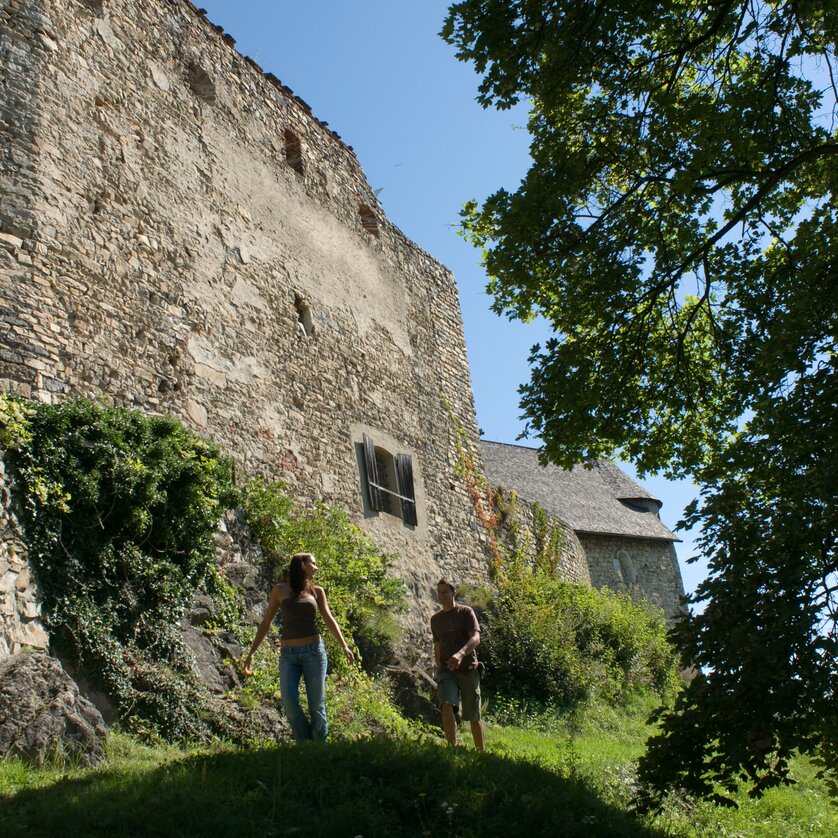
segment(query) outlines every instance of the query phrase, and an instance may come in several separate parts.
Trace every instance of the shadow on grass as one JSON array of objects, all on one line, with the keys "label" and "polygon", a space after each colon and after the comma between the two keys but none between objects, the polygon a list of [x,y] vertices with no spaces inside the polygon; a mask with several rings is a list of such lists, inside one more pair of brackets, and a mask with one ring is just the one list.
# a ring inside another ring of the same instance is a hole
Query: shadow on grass
[{"label": "shadow on grass", "polygon": [[563,777],[551,767],[463,749],[448,749],[429,743],[368,741],[200,755],[145,771],[103,769],[76,780],[62,780],[47,788],[30,789],[0,800],[0,834],[7,836],[357,836],[528,836],[661,836],[665,834],[645,827],[624,811],[606,803],[580,779]]}]

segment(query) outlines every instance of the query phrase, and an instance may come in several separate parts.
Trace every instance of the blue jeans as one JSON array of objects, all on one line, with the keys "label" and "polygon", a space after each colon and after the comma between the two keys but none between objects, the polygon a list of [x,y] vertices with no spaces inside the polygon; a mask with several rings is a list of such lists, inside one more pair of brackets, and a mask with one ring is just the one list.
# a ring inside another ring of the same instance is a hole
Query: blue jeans
[{"label": "blue jeans", "polygon": [[[322,639],[318,640],[304,646],[281,648],[279,668],[281,697],[284,710],[296,742],[314,739],[325,740],[328,732],[325,703],[325,679],[327,667],[327,657],[325,645]],[[301,707],[299,697],[299,685],[301,677],[304,679],[308,706],[311,719],[307,718]]]}]

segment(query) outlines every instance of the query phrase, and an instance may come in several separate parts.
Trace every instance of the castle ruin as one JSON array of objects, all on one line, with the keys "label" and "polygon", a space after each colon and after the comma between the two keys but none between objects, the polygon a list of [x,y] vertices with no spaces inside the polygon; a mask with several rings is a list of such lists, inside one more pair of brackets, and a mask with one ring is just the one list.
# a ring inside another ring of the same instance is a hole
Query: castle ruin
[{"label": "castle ruin", "polygon": [[[427,624],[439,575],[477,584],[486,578],[485,538],[465,485],[456,475],[458,428],[477,451],[478,437],[458,296],[452,273],[405,237],[383,214],[353,151],[278,79],[235,50],[235,42],[187,0],[0,0],[2,156],[0,162],[0,383],[4,390],[47,401],[70,394],[108,397],[114,404],[177,417],[225,447],[244,473],[280,478],[304,501],[337,504],[384,548],[399,555],[397,571],[410,590],[407,640],[427,645]],[[16,591],[22,570],[0,555]],[[588,579],[582,554],[574,558],[573,578]]]}]

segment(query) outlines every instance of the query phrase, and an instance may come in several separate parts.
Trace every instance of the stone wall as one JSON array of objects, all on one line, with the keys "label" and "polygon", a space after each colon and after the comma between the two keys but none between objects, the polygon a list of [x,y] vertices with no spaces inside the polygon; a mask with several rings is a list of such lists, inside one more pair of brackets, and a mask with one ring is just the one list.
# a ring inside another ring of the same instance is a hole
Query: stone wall
[{"label": "stone wall", "polygon": [[11,510],[11,501],[7,477],[2,456],[0,451],[0,658],[29,649],[48,650],[49,638],[40,621],[40,598],[36,583],[30,574],[27,553],[18,524]]},{"label": "stone wall", "polygon": [[[539,538],[543,537],[536,522],[535,505],[514,494],[514,502],[510,503],[510,492],[499,486],[495,491],[497,499],[495,512],[501,524],[501,532],[508,547],[513,550],[520,549],[529,559],[534,559],[537,553]],[[577,535],[569,525],[554,516],[549,516],[549,526],[560,532],[561,544],[557,566],[557,574],[562,580],[579,584],[591,584],[591,577],[585,550]]]},{"label": "stone wall", "polygon": [[662,608],[669,621],[679,614],[679,603],[684,591],[678,566],[674,543],[669,541],[646,539],[632,539],[585,534],[578,535],[587,557],[591,584],[597,588],[605,586],[615,590],[634,589]]},{"label": "stone wall", "polygon": [[[398,570],[412,592],[407,638],[425,641],[435,582],[440,573],[475,583],[485,579],[486,563],[466,488],[454,475],[456,440],[442,396],[475,443],[476,424],[456,285],[452,275],[385,219],[352,151],[288,89],[234,49],[233,40],[216,29],[187,0],[0,0],[0,60],[7,83],[0,87],[0,118],[4,123],[0,163],[0,387],[47,401],[68,394],[104,396],[119,405],[175,415],[226,447],[243,473],[283,478],[301,499],[338,504],[383,546],[400,554]],[[413,457],[418,525],[365,506],[361,444],[365,432],[384,450]]]}]

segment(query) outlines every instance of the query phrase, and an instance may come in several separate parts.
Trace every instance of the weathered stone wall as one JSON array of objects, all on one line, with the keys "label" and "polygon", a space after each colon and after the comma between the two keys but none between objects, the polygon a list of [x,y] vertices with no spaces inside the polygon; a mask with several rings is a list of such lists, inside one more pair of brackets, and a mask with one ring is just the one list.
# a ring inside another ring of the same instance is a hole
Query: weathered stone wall
[{"label": "weathered stone wall", "polygon": [[[0,387],[49,401],[64,394],[107,395],[116,404],[175,415],[228,448],[243,472],[282,477],[301,498],[339,504],[384,546],[401,554],[399,569],[413,597],[407,637],[424,641],[439,573],[474,582],[484,580],[486,564],[466,489],[453,473],[457,449],[442,395],[475,442],[477,427],[454,277],[385,219],[351,149],[312,115],[306,104],[248,60],[186,0],[0,0],[2,145],[0,160],[0,340]],[[398,517],[365,509],[359,448],[364,431],[389,451],[413,456],[419,524],[410,528]]]},{"label": "weathered stone wall", "polygon": [[17,521],[12,511],[10,493],[3,459],[0,451],[0,658],[16,654],[27,649],[48,650],[49,638],[40,621],[40,597],[35,580],[31,576],[25,547]]},{"label": "weathered stone wall", "polygon": [[[535,560],[539,546],[539,540],[549,536],[536,521],[535,503],[531,503],[501,487],[496,489],[498,499],[495,512],[498,517],[504,539],[511,550],[520,549],[528,558]],[[586,554],[583,546],[573,529],[565,522],[553,516],[548,516],[549,527],[560,534],[561,542],[556,570],[558,575],[562,580],[581,584],[591,584],[591,577]]]},{"label": "weathered stone wall", "polygon": [[616,590],[633,589],[641,593],[650,601],[660,606],[669,621],[680,612],[680,599],[684,594],[674,543],[662,540],[621,538],[584,534],[580,534],[579,538],[586,555],[592,585],[599,588],[605,586]]}]

